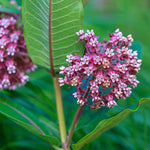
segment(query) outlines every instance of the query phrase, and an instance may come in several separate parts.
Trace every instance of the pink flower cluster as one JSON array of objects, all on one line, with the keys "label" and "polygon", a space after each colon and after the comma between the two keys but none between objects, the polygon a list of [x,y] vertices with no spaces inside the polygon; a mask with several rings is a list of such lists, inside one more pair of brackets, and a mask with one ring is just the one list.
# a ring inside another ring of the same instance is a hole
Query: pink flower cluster
[{"label": "pink flower cluster", "polygon": [[0,89],[15,89],[17,84],[20,86],[25,84],[29,79],[29,77],[23,73],[28,72],[35,70],[36,67],[31,60],[28,55],[24,38],[22,31],[19,29],[17,29],[17,21],[14,17],[3,14],[5,16],[1,18],[0,19]]},{"label": "pink flower cluster", "polygon": [[73,94],[76,99],[77,97],[77,102],[81,105],[87,104],[90,98],[92,100],[93,104],[92,108],[96,109],[102,106],[113,107],[118,104],[115,102],[121,98],[125,99],[127,97],[131,94],[131,85],[134,89],[139,82],[136,78],[136,73],[140,70],[141,60],[137,58],[137,51],[133,51],[132,49],[128,48],[133,40],[131,35],[124,37],[118,28],[114,33],[110,34],[110,38],[107,42],[105,39],[104,42],[98,42],[99,37],[95,36],[93,30],[89,31],[88,29],[86,34],[82,29],[76,33],[79,37],[79,41],[84,41],[86,50],[85,55],[82,57],[75,54],[75,57],[71,54],[67,56],[67,62],[69,62],[68,67],[63,67],[65,66],[60,67],[60,74],[65,75],[65,78],[59,78],[60,87],[66,84],[77,87],[77,91]]}]

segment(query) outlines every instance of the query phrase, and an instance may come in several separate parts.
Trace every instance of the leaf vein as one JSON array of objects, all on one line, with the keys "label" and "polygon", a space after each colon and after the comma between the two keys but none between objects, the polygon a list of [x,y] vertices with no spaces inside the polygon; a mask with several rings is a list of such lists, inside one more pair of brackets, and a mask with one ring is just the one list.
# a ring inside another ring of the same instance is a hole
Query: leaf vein
[{"label": "leaf vein", "polygon": [[52,29],[55,29],[63,25],[77,21],[81,21],[79,19],[75,19],[75,20],[70,21],[60,24],[57,26],[52,27]]},{"label": "leaf vein", "polygon": [[[40,5],[41,8],[43,10],[47,16],[49,16],[49,13],[45,10],[45,8],[43,8],[42,4],[40,3],[40,1],[37,1],[37,3]],[[47,19],[48,22],[48,19]],[[42,0],[43,1],[43,0]],[[39,3],[38,2],[39,2]]]},{"label": "leaf vein", "polygon": [[45,53],[41,50],[35,49],[34,47],[30,46],[31,47],[33,51],[41,53],[43,55],[48,59],[49,59],[49,58],[46,53]]},{"label": "leaf vein", "polygon": [[46,25],[41,19],[40,19],[28,12],[26,13],[31,16],[35,19],[43,24],[48,31],[47,23]]},{"label": "leaf vein", "polygon": [[59,1],[51,4],[53,5],[54,3],[54,5],[57,4],[58,4],[64,1],[65,0],[61,0]]},{"label": "leaf vein", "polygon": [[67,53],[57,56],[53,57],[54,60],[62,57],[72,53],[74,52],[78,52],[80,51],[76,50],[75,51]]},{"label": "leaf vein", "polygon": [[6,106],[18,113],[20,115],[27,120],[37,129],[44,135],[46,134],[41,130],[39,126],[27,116],[15,108],[6,103],[5,103],[1,101],[0,102],[1,103]]},{"label": "leaf vein", "polygon": [[43,46],[44,50],[45,49],[48,53],[49,51],[45,45],[40,41],[36,39],[29,35],[28,34],[28,38],[32,38],[30,39],[34,40]]},{"label": "leaf vein", "polygon": [[49,5],[46,4],[44,0],[42,0],[43,4],[49,9]]},{"label": "leaf vein", "polygon": [[76,12],[74,12],[73,11],[63,16],[53,19],[51,20],[54,21],[58,21],[56,20],[61,19],[67,17],[72,14]]},{"label": "leaf vein", "polygon": [[48,37],[47,33],[44,32],[44,30],[42,30],[36,27],[29,23],[29,21],[26,21],[27,24],[34,29],[39,31],[44,34],[47,39]]},{"label": "leaf vein", "polygon": [[60,11],[64,9],[66,9],[72,6],[77,3],[78,3],[78,1],[74,1],[76,2],[70,4],[66,6],[61,8],[51,12],[54,13],[55,13]]},{"label": "leaf vein", "polygon": [[70,45],[65,47],[61,47],[56,49],[53,49],[53,51],[59,51],[59,50],[68,48],[76,44],[77,43],[74,43]]},{"label": "leaf vein", "polygon": [[32,0],[29,0],[31,4],[32,5],[40,11],[44,18],[48,21],[47,15],[46,17],[45,14],[41,11],[39,7],[37,7],[33,2],[32,4]]},{"label": "leaf vein", "polygon": [[68,28],[66,28],[57,32],[52,33],[52,35],[55,35],[65,31],[73,29],[77,27],[78,26],[72,26]]},{"label": "leaf vein", "polygon": [[36,55],[32,56],[33,57],[40,59],[47,65],[48,65],[48,69],[49,67],[49,65],[46,60],[38,56],[34,56]]},{"label": "leaf vein", "polygon": [[66,36],[63,38],[53,41],[52,42],[54,43],[59,42],[66,39],[70,38],[74,36],[74,34],[71,35],[67,36]]}]

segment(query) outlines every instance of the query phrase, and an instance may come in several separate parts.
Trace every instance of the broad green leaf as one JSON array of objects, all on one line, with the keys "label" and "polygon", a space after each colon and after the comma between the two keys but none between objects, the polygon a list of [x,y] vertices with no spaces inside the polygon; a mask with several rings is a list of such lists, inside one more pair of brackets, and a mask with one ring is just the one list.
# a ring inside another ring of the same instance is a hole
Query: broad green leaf
[{"label": "broad green leaf", "polygon": [[100,135],[107,130],[113,127],[122,120],[124,119],[122,118],[124,118],[132,112],[133,112],[137,111],[140,106],[148,101],[150,101],[150,99],[149,99],[144,98],[140,100],[137,106],[131,109],[126,109],[119,113],[108,119],[105,119],[101,121],[100,122],[93,131],[88,134],[82,138],[75,144],[72,145],[72,146],[74,150],[78,150],[82,148],[85,144],[94,140]]},{"label": "broad green leaf", "polygon": [[33,114],[28,111],[21,106],[14,104],[14,103],[7,100],[7,101],[2,98],[0,98],[0,113],[4,115],[12,120],[16,123],[25,128],[31,132],[35,134],[53,145],[59,146],[60,144],[59,140],[55,137],[50,135],[49,134],[47,130],[47,126],[42,122],[42,118],[39,117],[35,115],[37,114]]},{"label": "broad green leaf", "polygon": [[24,33],[28,51],[30,56],[35,64],[51,70],[54,74],[54,70],[57,71],[59,67],[66,64],[66,54],[75,54],[82,55],[84,50],[82,42],[77,43],[78,37],[76,36],[76,32],[83,28],[83,3],[79,0],[47,0],[26,0],[22,2],[22,13],[24,28]]},{"label": "broad green leaf", "polygon": [[86,6],[89,1],[90,0],[82,0],[83,6],[84,8]]}]

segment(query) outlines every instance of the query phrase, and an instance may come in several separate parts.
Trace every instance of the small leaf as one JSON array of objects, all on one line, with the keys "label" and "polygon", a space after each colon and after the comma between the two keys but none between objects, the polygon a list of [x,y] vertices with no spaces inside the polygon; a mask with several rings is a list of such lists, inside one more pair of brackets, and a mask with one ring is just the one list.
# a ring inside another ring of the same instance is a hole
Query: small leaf
[{"label": "small leaf", "polygon": [[22,13],[24,28],[24,33],[28,51],[30,56],[35,64],[43,67],[47,69],[51,68],[52,74],[54,71],[58,71],[59,67],[66,64],[66,55],[68,54],[75,53],[81,55],[84,53],[83,42],[77,43],[78,37],[76,36],[76,32],[83,28],[83,6],[81,0],[59,0],[61,1],[55,0],[24,0],[22,6]]},{"label": "small leaf", "polygon": [[21,106],[17,105],[12,102],[7,100],[8,101],[4,100],[1,96],[0,103],[0,113],[4,115],[12,120],[16,123],[25,128],[31,132],[37,135],[46,141],[52,144],[53,145],[59,146],[60,144],[59,140],[55,137],[54,136],[50,136],[47,131],[45,124],[41,121],[43,120],[37,116],[35,115],[37,114],[32,114]]},{"label": "small leaf", "polygon": [[85,144],[94,140],[104,132],[113,127],[129,114],[132,112],[137,111],[140,106],[148,101],[150,101],[150,99],[148,99],[144,98],[140,100],[137,106],[131,109],[126,109],[112,117],[108,119],[105,119],[101,121],[100,122],[93,131],[88,134],[80,139],[77,143],[72,145],[72,146],[74,150],[78,150],[82,148]]}]

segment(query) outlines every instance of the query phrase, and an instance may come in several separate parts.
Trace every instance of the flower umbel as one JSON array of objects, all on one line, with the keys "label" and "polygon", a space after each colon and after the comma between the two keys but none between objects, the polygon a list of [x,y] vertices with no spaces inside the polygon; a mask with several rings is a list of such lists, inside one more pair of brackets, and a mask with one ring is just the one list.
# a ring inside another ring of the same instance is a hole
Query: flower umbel
[{"label": "flower umbel", "polygon": [[[17,18],[15,18],[12,16],[6,14],[2,14],[5,16],[1,18],[0,19],[0,89],[15,89],[17,84],[20,86],[25,84],[29,79],[29,77],[23,73],[28,72],[35,70],[36,67],[31,60],[28,55],[24,38],[22,28],[22,26],[20,30],[17,26]],[[1,16],[1,12],[0,14]]]},{"label": "flower umbel", "polygon": [[[134,89],[139,82],[136,78],[136,73],[140,70],[141,60],[137,58],[137,51],[134,51],[129,47],[133,41],[131,34],[126,37],[125,38],[118,28],[114,33],[110,34],[110,38],[108,41],[104,40],[104,42],[98,42],[98,36],[96,36],[93,30],[89,31],[88,29],[85,35],[83,29],[76,33],[80,37],[78,42],[83,40],[85,44],[85,54],[83,57],[75,55],[74,57],[72,54],[68,55],[67,56],[68,67],[61,66],[60,70],[60,74],[65,75],[64,79],[59,77],[60,86],[66,84],[74,86],[78,89],[73,95],[77,98],[77,102],[81,105],[87,104],[91,97],[92,99],[93,106],[89,107],[92,109],[96,109],[102,106],[113,107],[117,105],[116,100],[119,100],[121,98],[125,99],[127,97],[131,94],[131,88],[129,87],[131,84]],[[86,83],[85,81],[86,78]]]}]

